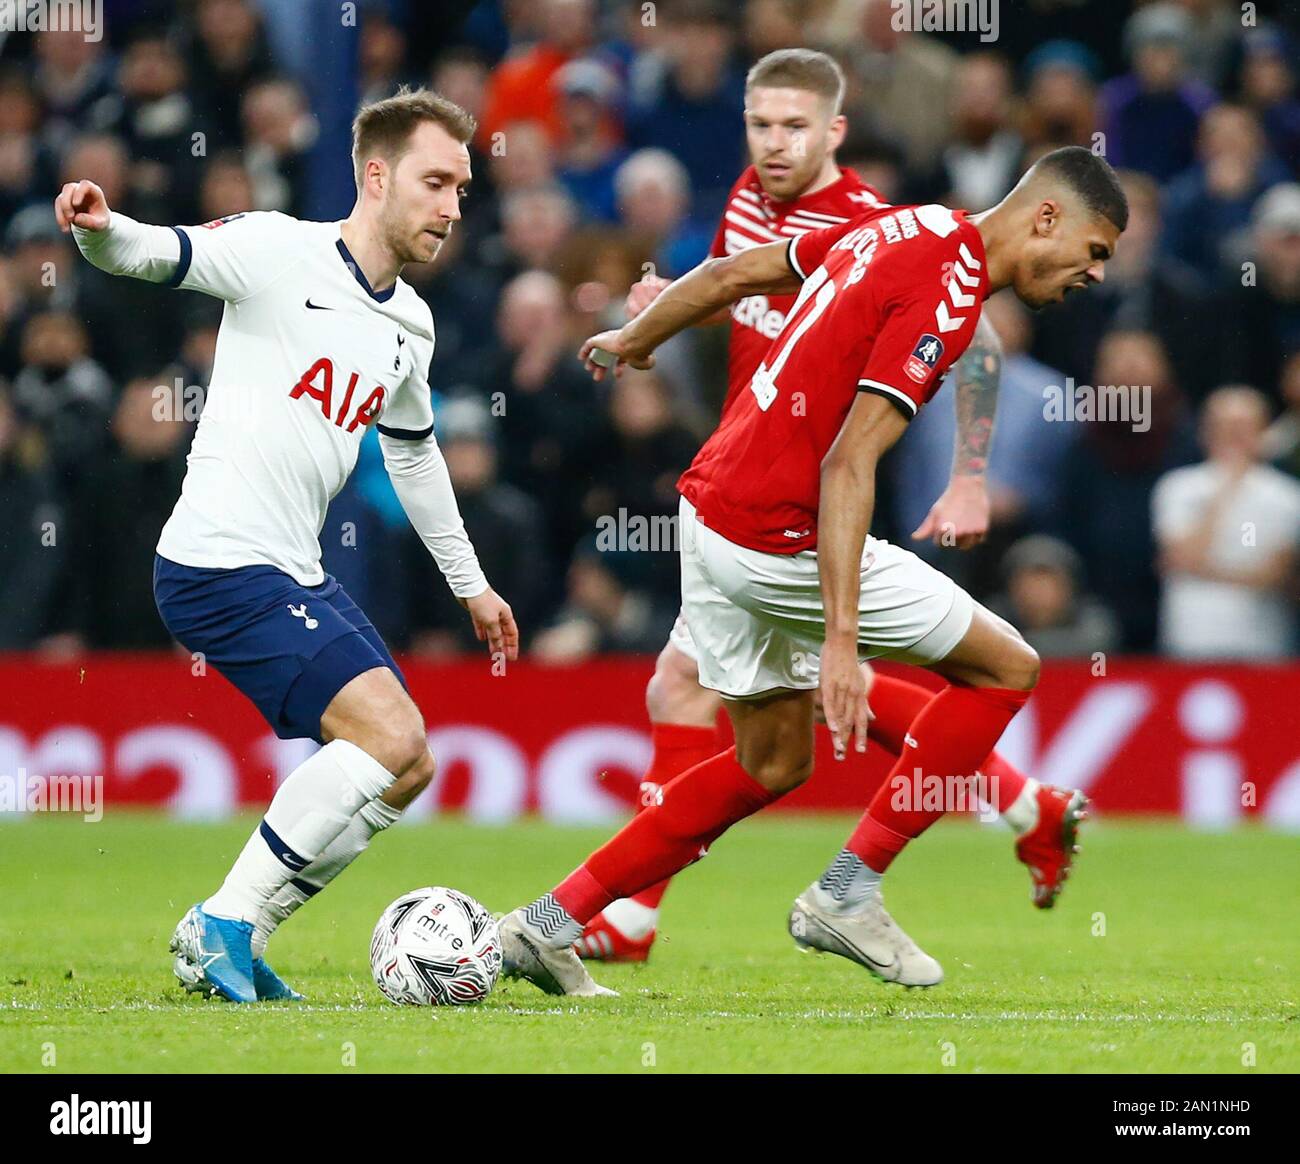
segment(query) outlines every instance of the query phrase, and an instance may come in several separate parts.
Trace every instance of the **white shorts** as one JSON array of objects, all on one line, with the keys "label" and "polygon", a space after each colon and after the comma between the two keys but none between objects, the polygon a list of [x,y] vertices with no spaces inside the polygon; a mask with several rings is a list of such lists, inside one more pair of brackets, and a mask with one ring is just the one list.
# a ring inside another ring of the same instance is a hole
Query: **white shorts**
[{"label": "white shorts", "polygon": [[[693,506],[683,498],[679,513],[684,626],[678,622],[698,664],[700,685],[739,700],[782,689],[816,688],[825,626],[816,551],[806,551],[791,555],[766,553],[738,546],[699,522]],[[974,616],[975,601],[953,581],[909,551],[868,536],[862,557],[859,611],[859,657],[883,657],[926,666],[946,657],[965,635]],[[677,626],[669,641],[682,650]]]}]

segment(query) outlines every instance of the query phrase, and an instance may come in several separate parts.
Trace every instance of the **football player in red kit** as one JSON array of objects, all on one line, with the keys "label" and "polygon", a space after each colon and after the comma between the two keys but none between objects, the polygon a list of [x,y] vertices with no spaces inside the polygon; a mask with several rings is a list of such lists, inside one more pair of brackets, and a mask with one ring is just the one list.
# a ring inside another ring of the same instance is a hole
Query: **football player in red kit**
[{"label": "football player in red kit", "polygon": [[877,465],[970,342],[986,296],[1008,286],[1032,309],[1099,282],[1127,221],[1127,201],[1109,164],[1086,149],[1068,146],[1043,156],[996,207],[972,216],[937,205],[871,209],[848,222],[705,262],[672,284],[633,322],[587,340],[580,353],[598,379],[607,364],[652,367],[654,348],[676,333],[747,295],[799,292],[793,307],[750,382],[679,482],[683,606],[697,653],[701,683],[723,696],[736,744],[665,783],[652,803],[551,891],[502,919],[501,932],[506,971],[555,994],[603,994],[571,947],[588,921],[613,901],[639,892],[697,860],[728,828],[802,783],[812,772],[814,692],[818,688],[837,757],[865,749],[870,715],[861,657],[890,657],[927,666],[949,681],[913,719],[897,762],[850,837],[819,879],[796,898],[788,924],[798,943],[848,957],[885,981],[926,987],[942,981],[942,967],[904,933],[883,906],[881,879],[902,848],[938,817],[931,788],[970,780],[1038,681],[1038,657],[1014,629],[912,553],[869,536]]},{"label": "football player in red kit", "polygon": [[[856,174],[834,161],[847,127],[839,108],[844,84],[840,67],[826,53],[789,48],[768,54],[751,69],[747,79],[745,124],[751,164],[733,186],[709,254],[716,258],[842,223],[887,201]],[[915,536],[965,548],[979,543],[988,527],[989,504],[984,479],[1001,367],[1000,346],[991,325],[981,322],[953,373],[958,427],[951,483]],[[653,752],[640,789],[639,807],[650,803],[664,783],[721,750],[716,726],[721,696],[700,684],[696,651],[685,616],[679,616],[646,690]],[[971,796],[997,810],[1016,836],[1015,854],[1030,870],[1035,905],[1051,907],[1071,866],[1076,830],[1087,802],[1083,794],[1036,783],[993,752],[982,765]],[[656,937],[660,904],[669,882],[665,880],[598,913],[586,926],[575,948],[586,959],[644,961]],[[747,387],[794,303],[794,294],[755,294],[717,313],[729,323],[729,365],[724,417]],[[931,689],[891,675],[876,675],[863,663],[870,688],[873,741],[895,757],[904,749],[907,727],[932,696]],[[628,318],[640,313],[670,282],[649,274],[629,291]]]}]

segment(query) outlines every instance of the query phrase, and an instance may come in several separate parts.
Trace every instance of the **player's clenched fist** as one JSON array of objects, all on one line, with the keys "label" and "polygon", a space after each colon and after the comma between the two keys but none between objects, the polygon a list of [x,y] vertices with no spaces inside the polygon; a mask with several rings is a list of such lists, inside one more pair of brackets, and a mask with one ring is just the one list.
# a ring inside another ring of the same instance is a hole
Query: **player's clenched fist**
[{"label": "player's clenched fist", "polygon": [[606,369],[612,367],[616,376],[621,375],[623,364],[639,369],[648,369],[654,366],[654,355],[634,349],[623,337],[622,328],[600,333],[587,339],[580,349],[579,358],[596,381],[603,380]]},{"label": "player's clenched fist", "polygon": [[74,226],[98,232],[107,228],[110,218],[110,212],[104,193],[98,185],[88,180],[65,183],[54,203],[55,216],[61,230],[66,233]]},{"label": "player's clenched fist", "polygon": [[647,274],[630,288],[625,305],[626,313],[629,319],[634,318],[650,304],[670,284],[671,280],[652,274]]},{"label": "player's clenched fist", "polygon": [[508,661],[514,661],[518,658],[519,633],[510,606],[490,587],[480,595],[460,601],[470,614],[476,636],[479,641],[487,643],[492,654],[503,653]]}]

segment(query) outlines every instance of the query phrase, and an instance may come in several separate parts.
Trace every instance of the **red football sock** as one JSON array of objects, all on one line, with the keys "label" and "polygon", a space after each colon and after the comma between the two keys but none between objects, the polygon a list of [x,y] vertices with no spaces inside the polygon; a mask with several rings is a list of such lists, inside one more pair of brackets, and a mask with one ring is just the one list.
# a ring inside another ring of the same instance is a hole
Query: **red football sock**
[{"label": "red football sock", "polygon": [[[875,717],[870,724],[870,736],[888,751],[900,756],[906,749],[904,738],[917,717],[934,696],[933,690],[894,676],[876,673],[869,697],[870,706]],[[1018,797],[1028,778],[997,753],[993,752],[981,763],[977,786],[979,796],[1000,813],[1005,811]]]},{"label": "red football sock", "polygon": [[[644,777],[638,798],[638,813],[648,805],[647,791],[653,797],[653,791],[645,788],[647,784],[660,787],[678,775],[714,756],[719,748],[716,728],[666,723],[653,723],[651,730],[653,753],[651,763]],[[665,879],[634,896],[633,900],[648,908],[657,909],[672,879]]]},{"label": "red football sock", "polygon": [[1012,765],[997,752],[992,752],[981,766],[977,782],[979,795],[986,803],[992,805],[999,814],[1003,814],[1016,800],[1027,783],[1029,778]]},{"label": "red football sock", "polygon": [[748,776],[736,761],[734,746],[665,783],[660,801],[645,808],[553,890],[554,898],[573,919],[584,924],[615,899],[631,896],[668,877],[704,855],[709,845],[731,826],[770,803],[777,797]]},{"label": "red football sock", "polygon": [[[1030,691],[950,685],[931,698],[908,731],[916,746],[905,745],[894,768],[876,794],[846,846],[876,873],[883,873],[903,847],[942,815],[951,797],[951,780],[972,776],[1014,716],[1029,697]],[[945,781],[943,795],[935,797],[931,785],[937,776]]]}]

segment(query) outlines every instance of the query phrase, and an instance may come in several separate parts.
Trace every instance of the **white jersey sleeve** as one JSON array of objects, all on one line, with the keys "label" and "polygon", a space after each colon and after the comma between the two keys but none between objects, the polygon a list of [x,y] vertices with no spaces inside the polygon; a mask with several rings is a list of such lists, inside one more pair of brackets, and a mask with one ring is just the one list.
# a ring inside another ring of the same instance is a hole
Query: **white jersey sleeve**
[{"label": "white jersey sleeve", "polygon": [[380,444],[388,473],[407,517],[434,559],[452,591],[458,598],[471,598],[483,593],[489,587],[464,526],[446,464],[433,433],[434,424],[428,370],[433,347],[431,319],[428,336],[409,335],[411,370],[382,413],[378,422]]},{"label": "white jersey sleeve", "polygon": [[405,334],[402,341],[410,347],[409,356],[410,366],[407,376],[397,391],[392,394],[379,418],[378,427],[381,434],[400,439],[422,439],[432,433],[434,422],[428,373],[433,352],[432,339],[418,334]]},{"label": "white jersey sleeve", "polygon": [[237,214],[198,226],[156,226],[138,222],[115,210],[105,231],[91,231],[73,227],[73,236],[84,257],[99,269],[115,275],[126,275],[184,289],[200,291],[235,303],[265,288],[287,269],[286,259],[303,251],[297,231],[298,221],[275,211]]},{"label": "white jersey sleeve", "polygon": [[278,212],[250,212],[230,216],[197,226],[174,227],[180,246],[180,258],[168,285],[183,289],[200,291],[231,302],[238,302],[257,293],[283,274],[298,239],[298,221]]}]

